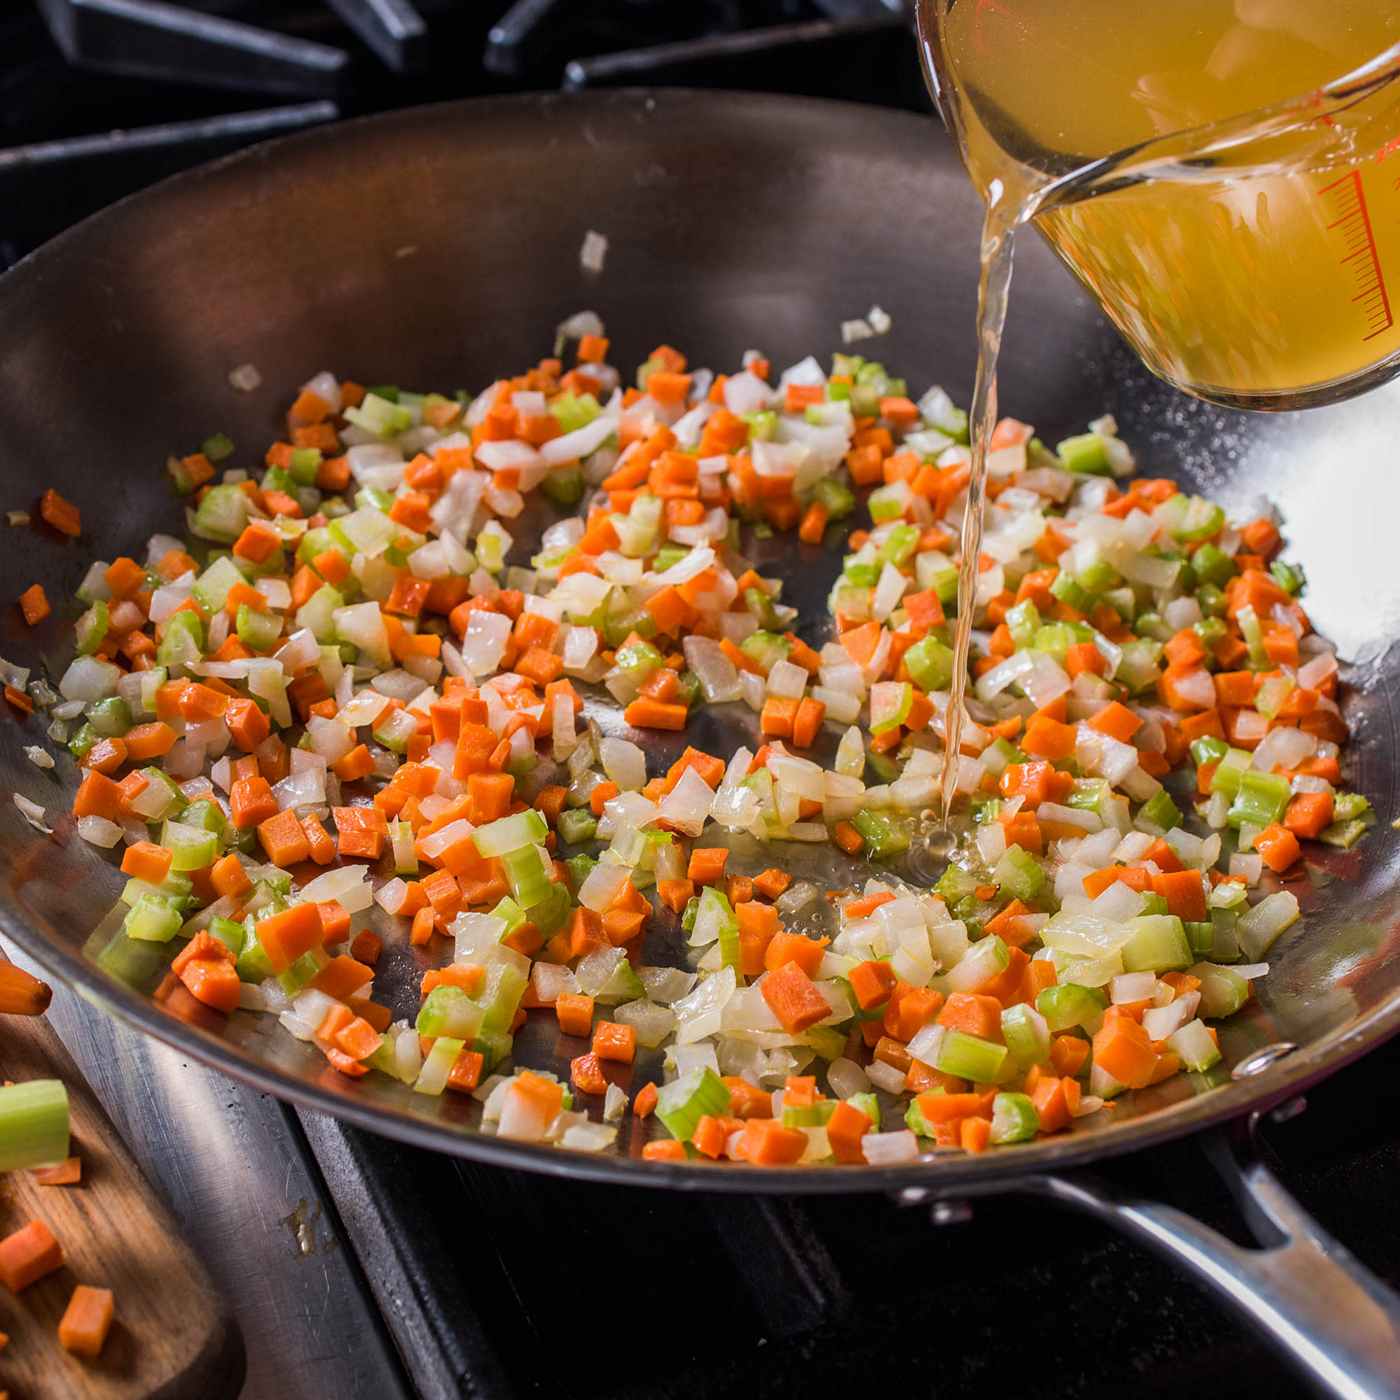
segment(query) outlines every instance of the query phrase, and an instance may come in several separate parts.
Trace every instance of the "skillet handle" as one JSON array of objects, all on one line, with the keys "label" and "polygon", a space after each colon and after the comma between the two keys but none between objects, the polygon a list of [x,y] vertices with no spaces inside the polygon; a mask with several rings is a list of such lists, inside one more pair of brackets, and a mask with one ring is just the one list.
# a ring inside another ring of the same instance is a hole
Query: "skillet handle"
[{"label": "skillet handle", "polygon": [[1221,1132],[1206,1135],[1201,1145],[1225,1179],[1261,1247],[1243,1248],[1181,1210],[1128,1192],[1086,1173],[1026,1178],[1012,1189],[1042,1196],[1095,1217],[1145,1243],[1201,1281],[1257,1326],[1322,1394],[1353,1400],[1400,1396],[1400,1299],[1306,1213],[1256,1154],[1251,1126],[1239,1149]]}]

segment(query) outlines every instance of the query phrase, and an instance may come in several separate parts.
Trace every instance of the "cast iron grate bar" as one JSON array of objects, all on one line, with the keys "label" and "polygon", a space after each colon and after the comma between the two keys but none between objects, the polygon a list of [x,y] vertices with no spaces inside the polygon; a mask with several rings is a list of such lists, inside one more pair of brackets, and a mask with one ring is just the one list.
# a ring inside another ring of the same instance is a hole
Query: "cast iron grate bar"
[{"label": "cast iron grate bar", "polygon": [[[96,70],[249,91],[329,95],[344,89],[351,55],[337,46],[299,38],[163,0],[37,0],[47,28],[69,62]],[[427,61],[427,27],[412,0],[326,0],[332,10],[389,67],[397,72],[422,71]]]},{"label": "cast iron grate bar", "polygon": [[388,68],[400,73],[421,72],[426,68],[428,56],[428,32],[422,16],[409,0],[327,0],[328,4]]},{"label": "cast iron grate bar", "polygon": [[38,0],[40,11],[54,39],[70,63],[109,72],[248,91],[295,94],[334,94],[341,86],[350,58],[344,50],[314,41],[297,38],[157,0]]}]

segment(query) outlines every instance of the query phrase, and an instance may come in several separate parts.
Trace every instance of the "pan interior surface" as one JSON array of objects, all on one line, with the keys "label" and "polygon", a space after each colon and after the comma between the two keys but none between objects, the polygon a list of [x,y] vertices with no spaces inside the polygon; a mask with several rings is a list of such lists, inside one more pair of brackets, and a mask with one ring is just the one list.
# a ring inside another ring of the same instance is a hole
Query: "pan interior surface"
[{"label": "pan interior surface", "polygon": [[[971,393],[979,204],[944,132],[930,119],[835,103],[674,90],[480,100],[354,122],[261,147],[133,197],[62,236],[0,280],[0,452],[7,509],[30,509],[51,485],[82,508],[85,535],[74,542],[29,527],[8,529],[0,556],[0,656],[59,676],[71,655],[72,595],[90,560],[140,552],[152,531],[182,533],[181,507],[167,489],[162,463],[221,429],[246,453],[275,438],[289,393],[323,367],[364,382],[472,390],[551,353],[556,324],[585,307],[604,317],[618,365],[636,365],[662,340],[721,370],[756,346],[778,366],[840,349],[839,323],[880,304],[894,319],[890,332],[863,347],[918,387],[939,381],[962,403]],[[76,779],[67,756],[48,774],[24,757],[41,726],[0,721],[0,784],[43,805],[55,834],[33,831],[7,799],[0,817],[0,929],[93,1000],[227,1072],[374,1129],[444,1150],[545,1170],[696,1188],[847,1190],[1036,1170],[1142,1145],[1283,1095],[1356,1054],[1400,1024],[1395,786],[1400,576],[1394,562],[1400,479],[1385,469],[1400,419],[1400,385],[1308,415],[1245,416],[1186,399],[1148,376],[1041,242],[1023,236],[1001,369],[1001,405],[1052,441],[1111,411],[1147,473],[1173,476],[1240,512],[1265,495],[1281,508],[1290,552],[1309,572],[1308,612],[1346,660],[1354,741],[1349,782],[1375,804],[1382,825],[1350,853],[1316,848],[1296,889],[1306,919],[1275,946],[1257,1004],[1221,1027],[1228,1063],[1269,1045],[1297,1046],[1256,1077],[1215,1088],[1185,1074],[1078,1124],[1073,1133],[977,1160],[949,1155],[903,1168],[761,1173],[643,1163],[630,1121],[611,1154],[591,1156],[512,1144],[477,1132],[479,1105],[454,1097],[426,1098],[378,1076],[352,1083],[268,1018],[240,1014],[226,1027],[186,1025],[102,970],[91,956],[121,883],[112,858],[79,839],[67,813]],[[841,554],[774,539],[753,554],[801,603],[810,641]],[[427,961],[397,934],[380,965],[376,994],[405,1014]],[[726,755],[751,738],[751,717],[737,705],[703,710],[687,738]],[[516,1039],[516,1063],[566,1073],[570,1054],[550,1017],[536,1016]],[[49,621],[28,630],[12,600],[37,579],[59,606]],[[579,247],[590,228],[610,239],[604,272],[582,270]],[[263,386],[240,394],[227,375],[239,364],[256,364]]]}]

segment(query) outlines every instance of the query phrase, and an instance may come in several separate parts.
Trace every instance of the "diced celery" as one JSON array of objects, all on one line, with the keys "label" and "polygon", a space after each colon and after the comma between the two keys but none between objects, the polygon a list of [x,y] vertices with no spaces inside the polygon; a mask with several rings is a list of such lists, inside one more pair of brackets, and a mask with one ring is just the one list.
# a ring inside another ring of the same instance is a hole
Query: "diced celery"
[{"label": "diced celery", "polygon": [[1079,1028],[1091,1034],[1097,1031],[1108,1003],[1107,997],[1101,990],[1070,983],[1061,983],[1042,989],[1036,998],[1036,1009],[1045,1019],[1050,1031],[1054,1033]]},{"label": "diced celery", "polygon": [[1250,983],[1228,967],[1211,962],[1201,962],[1190,967],[1190,974],[1200,980],[1200,1010],[1203,1016],[1215,1019],[1229,1016],[1240,1010],[1250,996]]},{"label": "diced celery", "polygon": [[953,650],[931,633],[918,641],[905,652],[904,661],[915,684],[926,692],[946,690],[951,684],[953,669]]},{"label": "diced celery", "polygon": [[188,666],[201,659],[204,645],[204,628],[199,618],[192,610],[184,609],[173,614],[165,623],[166,631],[157,649],[157,663],[165,667]]},{"label": "diced celery", "polygon": [[835,1111],[838,1101],[833,1099],[820,1099],[811,1104],[792,1107],[783,1106],[781,1118],[784,1127],[816,1127],[825,1126]]},{"label": "diced celery", "polygon": [[992,878],[1002,891],[1025,902],[1034,899],[1045,884],[1045,872],[1035,857],[1021,847],[1012,845],[1008,848],[992,871]]},{"label": "diced celery", "polygon": [[980,1083],[996,1082],[1008,1052],[1008,1048],[955,1029],[948,1029],[943,1036],[935,1060],[935,1067],[945,1073]]},{"label": "diced celery", "polygon": [[881,1124],[881,1114],[878,1096],[872,1092],[862,1092],[851,1095],[845,1101],[865,1114],[870,1120],[870,1131],[877,1131]]},{"label": "diced celery", "polygon": [[552,882],[539,847],[530,845],[502,853],[501,858],[507,880],[517,903],[522,909],[530,910],[547,898]]},{"label": "diced celery", "polygon": [[93,704],[87,713],[87,720],[96,734],[102,737],[118,737],[124,735],[130,729],[132,722],[130,709],[126,701],[119,696],[110,696]]},{"label": "diced celery", "polygon": [[758,630],[746,637],[740,645],[740,649],[747,657],[755,662],[765,676],[778,661],[786,659],[790,649],[790,645],[785,638],[765,630]]},{"label": "diced celery", "polygon": [[1139,819],[1167,831],[1181,824],[1182,814],[1168,792],[1164,787],[1158,791],[1139,810]]},{"label": "diced celery", "polygon": [[90,655],[95,653],[107,634],[109,626],[109,609],[106,601],[98,598],[78,620],[75,626],[76,640],[76,648],[78,655]]},{"label": "diced celery", "polygon": [[1093,605],[1093,596],[1071,575],[1065,570],[1061,570],[1050,586],[1051,593],[1059,600],[1081,612],[1087,612]]},{"label": "diced celery", "polygon": [[1036,1009],[1025,1003],[1019,1003],[1003,1010],[1001,1020],[1003,1038],[1012,1059],[1018,1068],[1024,1069],[1033,1064],[1043,1064],[1048,1061],[1050,1049],[1050,1032],[1046,1020]]},{"label": "diced celery", "polygon": [[228,594],[235,585],[245,582],[244,575],[228,554],[223,554],[215,558],[196,580],[193,589],[193,598],[210,616],[224,608]]},{"label": "diced celery", "polygon": [[707,1115],[717,1116],[729,1113],[730,1090],[708,1066],[687,1072],[659,1089],[655,1111],[658,1118],[676,1140],[689,1141],[700,1119]]},{"label": "diced celery", "polygon": [[534,809],[528,809],[479,827],[472,835],[479,855],[488,859],[530,846],[543,844],[548,834],[548,827],[542,815]]},{"label": "diced celery", "polygon": [[1263,827],[1281,820],[1291,794],[1288,780],[1281,776],[1249,768],[1241,771],[1233,801],[1227,813],[1227,820],[1232,827],[1238,828],[1246,823]]},{"label": "diced celery", "polygon": [[1161,972],[1189,967],[1194,957],[1180,917],[1156,914],[1136,917],[1126,923],[1132,934],[1120,951],[1125,972]]},{"label": "diced celery", "polygon": [[1232,557],[1212,543],[1204,543],[1192,555],[1192,570],[1197,580],[1202,584],[1221,587],[1238,572]]},{"label": "diced celery", "polygon": [[414,1092],[435,1096],[441,1095],[445,1090],[448,1076],[465,1046],[465,1040],[444,1035],[437,1038],[424,1059],[417,1078],[412,1087]]},{"label": "diced celery", "polygon": [[279,614],[269,611],[256,611],[249,604],[240,603],[236,617],[236,632],[239,640],[254,651],[263,652],[272,649],[282,632],[282,620]]},{"label": "diced celery", "polygon": [[550,402],[548,409],[559,425],[561,432],[565,434],[578,430],[593,421],[601,411],[601,406],[593,394],[576,394],[567,391],[558,395]]},{"label": "diced celery", "polygon": [[182,921],[180,914],[171,904],[158,895],[142,894],[128,912],[123,923],[123,930],[130,938],[152,942],[169,942],[180,929]]},{"label": "diced celery", "polygon": [[907,824],[893,817],[868,809],[863,809],[850,820],[866,842],[866,853],[873,859],[880,860],[899,855],[908,849],[910,842],[910,834]]},{"label": "diced celery", "polygon": [[935,893],[941,896],[947,904],[951,906],[972,895],[980,882],[974,875],[955,864],[950,863],[945,869],[934,887]]},{"label": "diced celery", "polygon": [[242,922],[221,917],[216,917],[211,920],[207,930],[211,936],[224,943],[236,960],[241,955],[247,936],[247,930]]},{"label": "diced celery", "polygon": [[1112,475],[1112,464],[1109,457],[1105,439],[1099,434],[1091,432],[1062,440],[1057,445],[1056,452],[1064,469],[1072,472],[1105,476]]},{"label": "diced celery", "polygon": [[449,1036],[464,1040],[474,1037],[482,1022],[482,1008],[473,1001],[461,987],[448,984],[440,984],[432,989],[420,1008],[415,1025],[419,1034],[428,1037]]},{"label": "diced celery", "polygon": [[191,528],[198,537],[225,543],[233,543],[246,525],[251,501],[239,485],[230,483],[212,486],[202,499],[194,513]]},{"label": "diced celery", "polygon": [[218,835],[201,827],[188,825],[182,822],[167,820],[162,828],[160,844],[172,852],[171,870],[182,872],[204,868],[212,864],[218,853],[219,846]]},{"label": "diced celery", "polygon": [[1186,1068],[1194,1072],[1202,1072],[1221,1060],[1221,1053],[1203,1021],[1196,1019],[1181,1027],[1168,1038],[1168,1044],[1177,1054]]},{"label": "diced celery", "polygon": [[1006,610],[1005,623],[1009,630],[1017,649],[1023,649],[1031,646],[1042,623],[1041,615],[1033,600],[1028,598]]},{"label": "diced celery", "polygon": [[598,821],[588,812],[581,809],[564,809],[560,813],[556,824],[559,838],[567,844],[574,845],[594,839]]},{"label": "diced celery", "polygon": [[1023,1093],[1003,1093],[997,1094],[993,1102],[993,1116],[990,1140],[996,1145],[1031,1140],[1039,1130],[1038,1113],[1031,1099]]},{"label": "diced celery", "polygon": [[830,520],[839,520],[849,514],[855,505],[855,494],[842,482],[831,476],[826,476],[818,479],[813,489],[813,498],[824,507]]},{"label": "diced celery", "polygon": [[32,1079],[0,1088],[0,1172],[22,1170],[61,1163],[69,1154],[70,1119],[67,1089],[59,1079]]}]

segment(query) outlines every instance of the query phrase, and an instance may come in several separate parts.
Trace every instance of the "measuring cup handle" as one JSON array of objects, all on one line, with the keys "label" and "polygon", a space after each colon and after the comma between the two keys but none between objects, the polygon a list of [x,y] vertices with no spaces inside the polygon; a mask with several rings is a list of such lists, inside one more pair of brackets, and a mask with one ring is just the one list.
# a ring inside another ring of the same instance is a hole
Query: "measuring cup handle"
[{"label": "measuring cup handle", "polygon": [[1259,1158],[1251,1127],[1234,1142],[1222,1132],[1206,1135],[1201,1145],[1225,1179],[1261,1247],[1245,1249],[1181,1210],[1121,1189],[1089,1174],[1039,1176],[1022,1180],[1012,1190],[1039,1195],[1089,1214],[1140,1240],[1184,1268],[1257,1326],[1321,1393],[1351,1400],[1377,1400],[1400,1395],[1400,1298],[1309,1216]]}]

